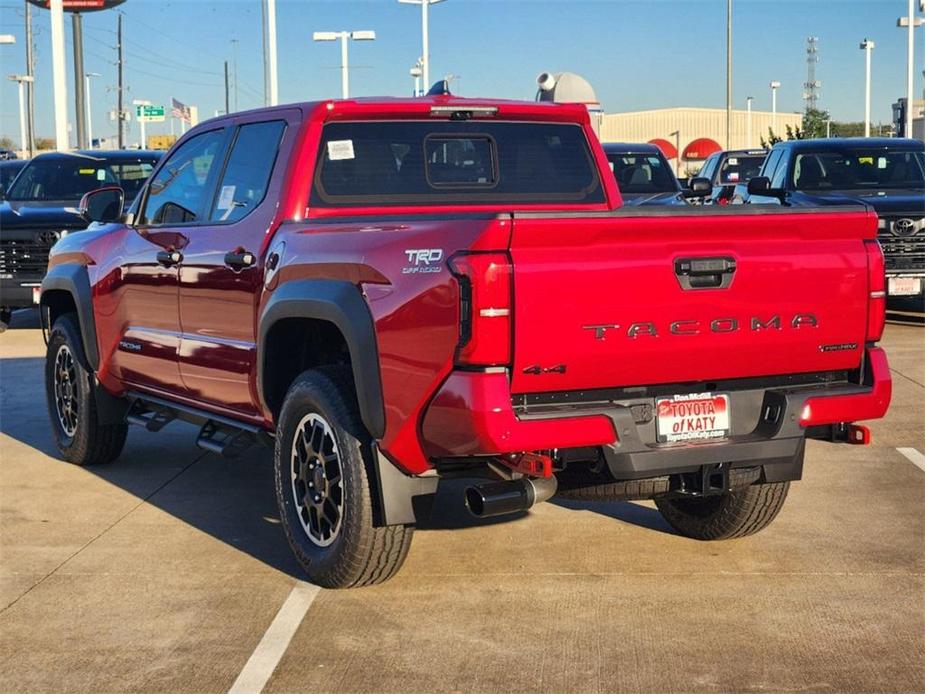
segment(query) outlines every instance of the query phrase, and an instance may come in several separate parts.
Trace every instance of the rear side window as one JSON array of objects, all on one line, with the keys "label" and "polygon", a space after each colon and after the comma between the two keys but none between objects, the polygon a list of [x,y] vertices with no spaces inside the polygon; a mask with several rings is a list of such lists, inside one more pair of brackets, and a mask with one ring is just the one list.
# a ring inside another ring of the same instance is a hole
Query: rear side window
[{"label": "rear side window", "polygon": [[726,158],[721,167],[719,173],[719,181],[723,184],[734,184],[746,182],[752,178],[757,176],[765,159],[765,154],[759,155],[731,155]]},{"label": "rear side window", "polygon": [[517,203],[601,203],[605,201],[603,188],[582,127],[572,124],[473,122],[335,122],[325,126],[310,201],[315,206],[476,204]]},{"label": "rear side window", "polygon": [[280,140],[285,129],[285,121],[271,121],[244,125],[239,128],[224,172],[217,193],[210,217],[211,222],[234,222],[245,217],[263,201],[277,155]]}]

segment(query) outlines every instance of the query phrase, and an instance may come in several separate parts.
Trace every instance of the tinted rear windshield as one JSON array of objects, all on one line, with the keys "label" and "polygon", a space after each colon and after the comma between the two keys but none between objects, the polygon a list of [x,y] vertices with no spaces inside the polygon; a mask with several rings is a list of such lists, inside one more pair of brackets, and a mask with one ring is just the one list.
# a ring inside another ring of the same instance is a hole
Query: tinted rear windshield
[{"label": "tinted rear windshield", "polygon": [[122,186],[129,201],[134,198],[158,161],[157,157],[145,157],[109,159],[77,155],[79,156],[37,158],[32,160],[15,180],[7,197],[12,200],[57,201],[79,201],[85,193],[98,188],[108,186]]},{"label": "tinted rear windshield", "polygon": [[519,203],[602,203],[606,199],[584,132],[579,125],[564,124],[495,122],[332,122],[325,126],[310,203],[315,206],[480,204]]},{"label": "tinted rear windshield", "polygon": [[621,193],[629,194],[650,194],[679,192],[679,185],[667,162],[657,154],[647,153],[624,154],[611,152],[605,152]]},{"label": "tinted rear windshield", "polygon": [[767,154],[760,154],[758,155],[740,155],[727,157],[723,162],[719,172],[719,182],[722,184],[730,184],[743,183],[758,175]]},{"label": "tinted rear windshield", "polygon": [[864,188],[889,189],[907,188],[920,189],[925,186],[925,155],[922,151],[873,149],[857,148],[838,151],[808,152],[797,152],[792,175],[794,184],[797,190],[814,191],[862,189]]}]

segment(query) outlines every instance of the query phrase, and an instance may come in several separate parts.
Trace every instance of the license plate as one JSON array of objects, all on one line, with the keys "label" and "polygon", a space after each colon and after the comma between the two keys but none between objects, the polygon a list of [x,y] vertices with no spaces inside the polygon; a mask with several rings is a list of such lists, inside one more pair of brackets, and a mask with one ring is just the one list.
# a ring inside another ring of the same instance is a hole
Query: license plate
[{"label": "license plate", "polygon": [[657,441],[662,442],[673,442],[711,440],[729,437],[730,427],[730,417],[729,396],[710,393],[698,394],[676,395],[670,398],[660,398],[656,400]]},{"label": "license plate", "polygon": [[899,296],[916,295],[921,292],[921,278],[913,277],[890,277],[888,280],[888,294],[891,296]]}]

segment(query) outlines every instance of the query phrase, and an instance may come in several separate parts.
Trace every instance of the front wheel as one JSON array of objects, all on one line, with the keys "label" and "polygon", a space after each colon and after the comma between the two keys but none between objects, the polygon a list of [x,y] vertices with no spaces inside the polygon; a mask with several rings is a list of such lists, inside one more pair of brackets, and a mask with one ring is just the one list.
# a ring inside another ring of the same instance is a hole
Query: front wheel
[{"label": "front wheel", "polygon": [[721,540],[742,537],[756,533],[768,526],[781,510],[789,489],[789,481],[753,485],[721,495],[698,498],[656,498],[655,503],[662,516],[681,535],[700,540]]},{"label": "front wheel", "polygon": [[85,361],[77,320],[73,314],[66,314],[56,320],[49,336],[45,368],[45,383],[48,413],[56,445],[62,456],[70,462],[81,466],[111,462],[122,452],[127,435],[127,424],[123,421],[111,424],[100,424],[94,392],[93,375],[84,365]]},{"label": "front wheel", "polygon": [[341,369],[327,368],[303,372],[291,386],[286,396],[279,420],[274,457],[276,490],[281,519],[289,543],[298,561],[312,582],[327,588],[347,588],[381,583],[394,575],[402,565],[409,549],[414,528],[401,526],[374,527],[371,442],[361,423],[349,373]]}]

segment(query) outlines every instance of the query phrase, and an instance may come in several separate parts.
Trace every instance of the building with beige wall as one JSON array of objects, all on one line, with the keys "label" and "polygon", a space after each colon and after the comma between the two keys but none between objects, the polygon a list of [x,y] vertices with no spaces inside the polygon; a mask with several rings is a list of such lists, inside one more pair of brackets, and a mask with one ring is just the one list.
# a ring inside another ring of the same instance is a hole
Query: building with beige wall
[{"label": "building with beige wall", "polygon": [[[692,155],[687,158],[683,157],[686,147],[697,139],[707,138],[714,141],[720,148],[726,149],[726,109],[679,107],[620,113],[604,114],[601,119],[600,138],[602,142],[647,142],[658,139],[667,141],[673,145],[679,140],[681,154],[680,175],[684,175],[687,169],[697,170],[703,160],[698,152],[696,160]],[[733,110],[730,149],[760,148],[760,137],[767,139],[774,117],[771,112],[752,110],[751,115],[751,139],[749,140],[748,112],[744,110]],[[777,112],[774,132],[784,138],[787,124],[796,129],[802,122],[802,114]]]}]

